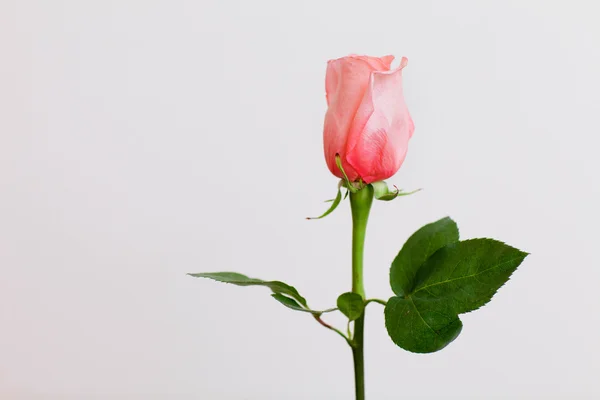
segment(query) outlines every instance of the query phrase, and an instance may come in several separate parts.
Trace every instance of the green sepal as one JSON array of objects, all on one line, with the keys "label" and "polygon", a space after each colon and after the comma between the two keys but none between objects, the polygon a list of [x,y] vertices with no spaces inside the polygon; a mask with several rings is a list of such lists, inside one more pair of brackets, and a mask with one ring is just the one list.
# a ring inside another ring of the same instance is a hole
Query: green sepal
[{"label": "green sepal", "polygon": [[337,194],[335,198],[331,200],[326,200],[326,202],[332,202],[332,203],[329,209],[319,217],[308,217],[305,219],[310,220],[317,219],[321,219],[332,213],[338,206],[340,203],[342,199],[341,188],[343,186],[343,182],[341,180],[338,185],[338,189]]},{"label": "green sepal", "polygon": [[339,310],[351,321],[353,321],[357,319],[364,313],[365,303],[363,299],[359,294],[351,292],[347,292],[339,296],[336,303]]},{"label": "green sepal", "polygon": [[422,189],[418,189],[410,192],[406,192],[395,187],[395,191],[390,191],[385,181],[378,181],[376,182],[370,183],[374,190],[374,196],[377,200],[388,201],[394,200],[398,197],[410,195],[420,191]]},{"label": "green sepal", "polygon": [[350,192],[354,193],[358,191],[360,189],[355,187],[349,179],[343,167],[341,160],[341,156],[339,154],[335,154],[335,159],[336,165],[342,174],[345,185],[344,185]]}]

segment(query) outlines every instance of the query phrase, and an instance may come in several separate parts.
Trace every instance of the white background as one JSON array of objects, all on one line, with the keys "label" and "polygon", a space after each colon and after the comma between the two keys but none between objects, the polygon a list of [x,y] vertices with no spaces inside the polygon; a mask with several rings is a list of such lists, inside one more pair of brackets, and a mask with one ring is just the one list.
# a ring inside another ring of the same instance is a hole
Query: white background
[{"label": "white background", "polygon": [[456,341],[438,354],[416,355],[398,349],[386,335],[380,305],[368,306],[366,371],[368,399],[597,399],[600,395],[600,267],[598,260],[600,67],[598,11],[593,1],[508,0],[368,1],[33,1],[1,0],[0,15],[0,399],[352,399],[352,356],[342,340],[307,316],[281,307],[261,288],[239,288],[185,276],[186,272],[233,270],[260,278],[284,280],[296,286],[315,309],[332,306],[338,294],[350,289],[349,252],[350,218],[347,202],[322,222],[303,219],[323,212],[338,182],[327,170],[322,153],[322,123],[325,110],[324,75],[327,60],[351,53],[406,56],[405,93],[416,127],[405,164],[390,182],[406,189],[425,188],[420,194],[373,206],[366,251],[366,294],[387,299],[389,264],[406,238],[420,226],[450,214],[459,224],[462,238],[491,236],[532,253],[488,307],[462,317],[465,329]]}]

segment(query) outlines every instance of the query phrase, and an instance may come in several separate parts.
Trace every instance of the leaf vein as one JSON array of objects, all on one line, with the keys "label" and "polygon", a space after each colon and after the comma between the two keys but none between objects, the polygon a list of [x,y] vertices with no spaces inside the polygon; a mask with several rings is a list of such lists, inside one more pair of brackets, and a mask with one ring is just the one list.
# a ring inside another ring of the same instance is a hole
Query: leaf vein
[{"label": "leaf vein", "polygon": [[422,316],[416,305],[411,297],[408,297],[408,298],[413,306],[413,307],[425,325],[437,336],[439,336],[438,332],[433,329],[425,320]]},{"label": "leaf vein", "polygon": [[464,279],[474,278],[481,282],[476,277],[484,273],[502,266],[513,262],[517,260],[522,257],[515,257],[499,264],[497,264],[491,267],[473,274],[460,277],[452,279],[448,279],[443,281],[433,283],[422,287],[418,289],[415,293],[432,287]]}]

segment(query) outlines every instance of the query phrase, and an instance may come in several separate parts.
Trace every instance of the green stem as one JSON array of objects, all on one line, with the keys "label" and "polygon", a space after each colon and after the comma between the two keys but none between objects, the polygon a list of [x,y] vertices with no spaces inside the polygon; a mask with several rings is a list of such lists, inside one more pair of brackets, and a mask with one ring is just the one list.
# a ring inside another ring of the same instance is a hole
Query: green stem
[{"label": "green stem", "polygon": [[335,332],[346,340],[347,343],[351,346],[353,345],[349,338],[349,335],[348,337],[342,332],[341,331],[322,320],[320,315],[313,314],[313,316],[317,322],[318,322],[323,326],[326,328]]},{"label": "green stem", "polygon": [[382,305],[385,306],[387,305],[387,302],[383,300],[379,299],[369,299],[365,301],[365,306],[369,304],[370,303],[377,303]]},{"label": "green stem", "polygon": [[[371,185],[367,185],[362,189],[350,194],[350,200],[353,224],[352,235],[352,291],[360,295],[365,299],[365,295],[363,279],[363,259],[366,230],[369,214],[373,198],[374,191]],[[365,312],[354,322],[354,333],[352,350],[354,363],[356,400],[365,400],[364,371],[364,324]]]}]

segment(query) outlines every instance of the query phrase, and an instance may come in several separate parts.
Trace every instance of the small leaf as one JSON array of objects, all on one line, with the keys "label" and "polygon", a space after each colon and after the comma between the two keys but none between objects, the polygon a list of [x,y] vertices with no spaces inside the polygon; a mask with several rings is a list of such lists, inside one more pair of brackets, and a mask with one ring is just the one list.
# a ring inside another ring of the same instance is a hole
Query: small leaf
[{"label": "small leaf", "polygon": [[304,308],[295,300],[279,293],[274,293],[270,295],[276,300],[285,306],[289,308],[294,310],[301,311],[310,312]]},{"label": "small leaf", "polygon": [[406,242],[392,263],[390,274],[390,281],[393,292],[399,296],[403,296],[412,290],[417,272],[424,262],[434,253],[439,249],[451,243],[459,241],[459,232],[456,223],[448,217],[447,217],[424,226],[415,232]]},{"label": "small leaf", "polygon": [[194,277],[209,278],[221,282],[228,283],[239,286],[264,286],[269,288],[276,294],[281,294],[292,298],[302,306],[307,307],[307,302],[298,292],[295,288],[280,281],[265,281],[258,279],[250,278],[241,274],[233,272],[216,272],[212,273],[201,273],[187,274]]},{"label": "small leaf", "polygon": [[408,351],[416,353],[429,353],[441,350],[455,339],[461,331],[462,323],[456,314],[449,310],[445,310],[442,304],[437,304],[433,301],[422,301],[409,298],[391,297],[385,308],[385,322],[388,333],[395,344]]},{"label": "small leaf", "polygon": [[342,313],[352,321],[356,320],[363,314],[364,308],[364,300],[359,294],[351,292],[347,292],[339,296],[337,300],[337,306]]},{"label": "small leaf", "polygon": [[276,300],[285,306],[293,310],[305,312],[310,313],[316,315],[321,315],[325,313],[331,312],[337,309],[329,309],[321,311],[313,310],[303,307],[295,300],[287,296],[278,293],[274,293],[270,295]]}]

